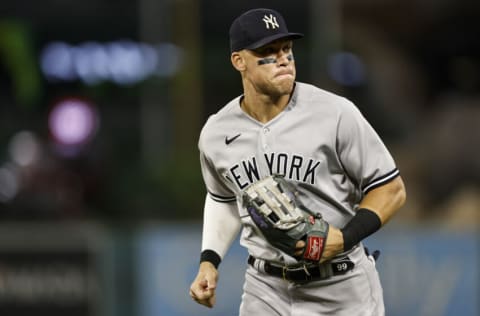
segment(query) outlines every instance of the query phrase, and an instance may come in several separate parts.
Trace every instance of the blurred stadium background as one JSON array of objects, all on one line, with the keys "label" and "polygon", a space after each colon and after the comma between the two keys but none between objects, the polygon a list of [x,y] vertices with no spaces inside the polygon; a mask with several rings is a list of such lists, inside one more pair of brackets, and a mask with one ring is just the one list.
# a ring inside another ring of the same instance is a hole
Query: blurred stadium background
[{"label": "blurred stadium background", "polygon": [[283,1],[107,0],[59,1],[4,0],[0,5],[0,315],[141,316],[166,315],[236,315],[240,298],[246,252],[235,243],[221,267],[218,306],[212,311],[192,303],[187,290],[197,270],[204,193],[196,147],[199,131],[207,117],[241,92],[240,78],[229,64],[228,29],[233,18],[245,9],[262,6],[275,8],[286,16],[290,29],[307,34],[294,45],[299,79],[346,96],[356,103],[391,149],[407,185],[408,202],[388,227],[367,240],[367,246],[383,250],[378,265],[383,280],[388,315],[480,315],[479,297],[480,121],[480,2],[472,0],[412,1],[387,0],[339,1],[311,0]]}]

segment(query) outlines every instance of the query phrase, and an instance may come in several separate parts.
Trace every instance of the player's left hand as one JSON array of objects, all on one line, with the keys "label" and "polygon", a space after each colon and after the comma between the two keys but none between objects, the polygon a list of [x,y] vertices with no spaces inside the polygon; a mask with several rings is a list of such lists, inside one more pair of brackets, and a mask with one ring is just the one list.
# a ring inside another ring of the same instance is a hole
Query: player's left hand
[{"label": "player's left hand", "polygon": [[[343,235],[339,229],[329,225],[328,235],[321,259],[320,258],[320,263],[330,260],[343,251]],[[296,255],[299,256],[303,253],[303,250],[306,245],[304,241],[301,240],[296,243]]]}]

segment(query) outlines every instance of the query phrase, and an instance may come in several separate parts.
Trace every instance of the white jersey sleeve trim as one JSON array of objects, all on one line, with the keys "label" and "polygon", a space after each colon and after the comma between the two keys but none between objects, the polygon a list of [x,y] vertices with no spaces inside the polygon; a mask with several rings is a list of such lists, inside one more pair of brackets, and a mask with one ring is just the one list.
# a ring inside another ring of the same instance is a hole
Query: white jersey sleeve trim
[{"label": "white jersey sleeve trim", "polygon": [[223,259],[224,256],[237,236],[241,228],[241,221],[238,213],[236,204],[218,202],[212,198],[211,194],[207,194],[205,201],[202,240],[202,251],[209,249],[214,251]]},{"label": "white jersey sleeve trim", "polygon": [[389,182],[399,175],[400,173],[399,171],[396,167],[395,169],[383,176],[374,180],[365,186],[364,186],[363,190],[362,190],[364,194],[366,194],[373,189]]}]

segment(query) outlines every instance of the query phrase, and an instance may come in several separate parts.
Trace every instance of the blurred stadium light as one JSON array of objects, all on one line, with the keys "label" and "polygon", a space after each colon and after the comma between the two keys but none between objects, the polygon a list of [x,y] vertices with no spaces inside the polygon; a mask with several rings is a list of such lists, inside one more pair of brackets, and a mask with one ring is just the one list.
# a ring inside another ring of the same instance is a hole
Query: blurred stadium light
[{"label": "blurred stadium light", "polygon": [[25,130],[19,132],[14,135],[10,141],[9,146],[9,153],[12,161],[20,166],[24,167],[30,165],[39,159],[41,149],[36,136],[33,132]]},{"label": "blurred stadium light", "polygon": [[329,76],[336,82],[342,85],[351,87],[360,85],[365,84],[366,80],[366,68],[364,64],[359,56],[351,52],[335,52],[330,55],[327,60],[327,68]]},{"label": "blurred stadium light", "polygon": [[50,131],[60,153],[69,156],[78,153],[84,145],[91,141],[100,125],[100,118],[95,106],[91,103],[78,98],[70,97],[55,103],[49,114],[49,118],[48,122]]},{"label": "blurred stadium light", "polygon": [[69,145],[74,145],[86,142],[95,132],[98,125],[98,115],[92,105],[80,99],[69,98],[56,103],[49,115],[49,128],[55,140],[62,144]]},{"label": "blurred stadium light", "polygon": [[51,82],[80,80],[88,85],[93,85],[108,81],[121,85],[130,85],[138,83],[151,76],[168,77],[175,75],[181,65],[182,49],[171,43],[161,43],[156,45],[128,40],[122,40],[105,43],[90,41],[84,42],[77,45],[70,45],[64,42],[58,41],[47,43],[40,54],[40,63],[43,74]]}]

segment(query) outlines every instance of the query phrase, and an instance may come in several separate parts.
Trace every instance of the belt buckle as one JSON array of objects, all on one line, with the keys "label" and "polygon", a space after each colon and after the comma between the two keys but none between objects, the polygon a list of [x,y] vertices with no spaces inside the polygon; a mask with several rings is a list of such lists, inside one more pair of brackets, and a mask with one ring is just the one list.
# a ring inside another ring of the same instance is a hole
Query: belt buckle
[{"label": "belt buckle", "polygon": [[292,280],[287,277],[287,273],[293,271],[297,271],[297,269],[290,267],[286,265],[283,265],[282,268],[282,276],[283,280],[290,282],[295,282],[295,280]]}]

